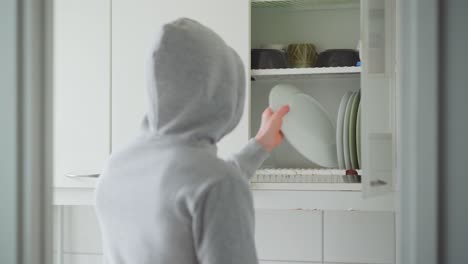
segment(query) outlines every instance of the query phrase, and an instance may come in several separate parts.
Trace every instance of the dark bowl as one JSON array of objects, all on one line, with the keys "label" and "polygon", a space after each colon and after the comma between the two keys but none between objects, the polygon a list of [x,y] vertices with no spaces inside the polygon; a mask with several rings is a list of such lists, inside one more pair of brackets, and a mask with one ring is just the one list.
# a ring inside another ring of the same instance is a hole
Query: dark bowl
[{"label": "dark bowl", "polygon": [[288,67],[286,55],[285,51],[274,49],[251,49],[251,69],[267,69],[284,68]]},{"label": "dark bowl", "polygon": [[351,66],[355,66],[359,60],[359,54],[356,50],[348,49],[329,49],[319,54],[317,62],[316,67],[336,67]]}]

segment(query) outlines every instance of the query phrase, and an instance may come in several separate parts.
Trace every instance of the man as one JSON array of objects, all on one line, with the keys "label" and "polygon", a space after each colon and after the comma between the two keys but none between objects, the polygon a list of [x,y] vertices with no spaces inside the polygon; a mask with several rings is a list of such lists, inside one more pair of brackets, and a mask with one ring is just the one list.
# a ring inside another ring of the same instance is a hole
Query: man
[{"label": "man", "polygon": [[195,21],[188,19],[180,19],[163,26],[147,63],[147,84],[149,99],[149,109],[144,119],[142,132],[137,139],[123,149],[112,154],[100,178],[96,193],[96,206],[103,237],[105,264],[146,264],[150,263],[173,264],[253,264],[257,262],[254,240],[254,213],[252,199],[247,180],[267,157],[269,152],[281,143],[283,136],[280,130],[283,116],[290,110],[286,105],[274,113],[268,108],[263,114],[261,127],[257,135],[232,160],[224,161],[216,156],[216,143],[235,128],[242,116],[245,96],[245,73],[240,57],[217,34]]}]

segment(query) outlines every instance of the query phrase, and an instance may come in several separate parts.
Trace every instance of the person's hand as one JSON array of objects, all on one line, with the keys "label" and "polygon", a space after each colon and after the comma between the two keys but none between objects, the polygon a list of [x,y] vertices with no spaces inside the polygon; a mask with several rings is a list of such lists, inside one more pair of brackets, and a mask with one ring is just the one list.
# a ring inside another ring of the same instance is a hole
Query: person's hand
[{"label": "person's hand", "polygon": [[281,130],[283,118],[289,111],[289,106],[283,106],[275,112],[269,107],[263,111],[262,117],[261,126],[255,138],[269,153],[275,148],[282,143],[284,136]]}]

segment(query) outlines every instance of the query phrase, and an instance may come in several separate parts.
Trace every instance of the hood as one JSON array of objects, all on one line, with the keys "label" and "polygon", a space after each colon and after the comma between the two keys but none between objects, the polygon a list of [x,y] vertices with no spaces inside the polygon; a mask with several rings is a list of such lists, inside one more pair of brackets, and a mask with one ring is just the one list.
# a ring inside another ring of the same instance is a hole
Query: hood
[{"label": "hood", "polygon": [[238,54],[221,39],[214,31],[191,19],[182,18],[163,26],[156,39],[147,62],[146,69],[147,87],[149,102],[149,108],[144,121],[144,130],[157,135],[179,137],[187,140],[217,142],[236,127],[243,113],[245,94],[245,76],[243,64]]}]

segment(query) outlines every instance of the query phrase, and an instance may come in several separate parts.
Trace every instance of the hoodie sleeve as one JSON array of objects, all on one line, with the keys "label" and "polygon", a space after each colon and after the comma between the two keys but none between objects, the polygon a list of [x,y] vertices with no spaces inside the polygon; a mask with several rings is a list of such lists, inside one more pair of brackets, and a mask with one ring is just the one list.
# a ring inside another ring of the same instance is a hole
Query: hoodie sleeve
[{"label": "hoodie sleeve", "polygon": [[250,179],[255,173],[255,172],[269,156],[269,152],[265,149],[253,138],[252,138],[244,148],[240,152],[236,154],[231,158],[226,161],[232,164],[237,167],[246,175],[247,179]]},{"label": "hoodie sleeve", "polygon": [[230,177],[221,180],[213,185],[197,199],[193,217],[193,223],[194,243],[199,263],[204,264],[257,264],[257,258],[254,239],[254,214],[252,198],[244,179]]}]

